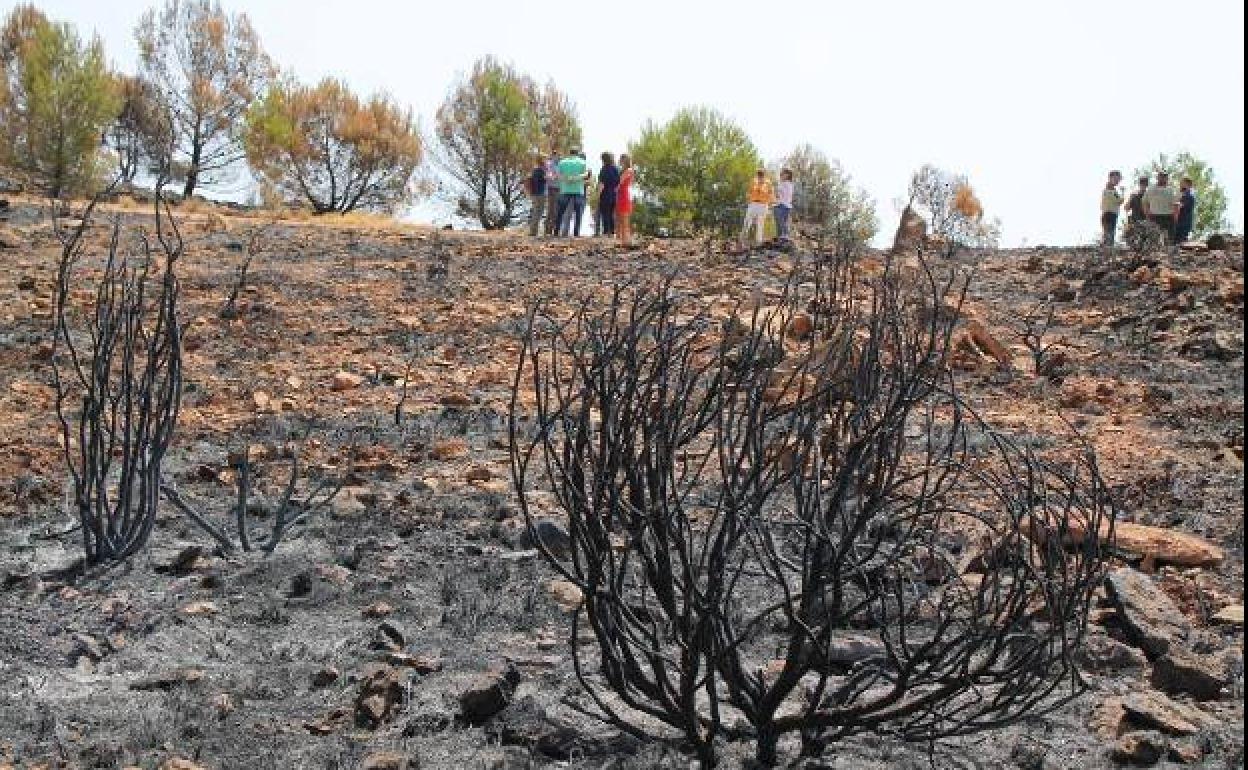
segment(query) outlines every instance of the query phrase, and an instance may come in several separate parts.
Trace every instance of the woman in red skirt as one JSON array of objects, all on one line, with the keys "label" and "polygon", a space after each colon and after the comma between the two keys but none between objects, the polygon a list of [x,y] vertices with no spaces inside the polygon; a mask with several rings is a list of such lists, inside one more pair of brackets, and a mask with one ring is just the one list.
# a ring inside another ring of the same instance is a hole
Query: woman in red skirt
[{"label": "woman in red skirt", "polygon": [[634,175],[631,158],[628,154],[621,154],[619,163],[621,172],[620,179],[616,192],[615,209],[615,227],[617,236],[625,248],[631,248],[632,244],[631,215],[633,208],[631,196],[631,187]]}]

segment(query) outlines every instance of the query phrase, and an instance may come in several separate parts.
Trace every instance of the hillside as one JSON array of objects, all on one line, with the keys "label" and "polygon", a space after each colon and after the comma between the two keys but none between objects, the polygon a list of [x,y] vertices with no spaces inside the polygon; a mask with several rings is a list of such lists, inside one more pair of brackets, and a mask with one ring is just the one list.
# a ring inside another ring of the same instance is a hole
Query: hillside
[{"label": "hillside", "polygon": [[[600,240],[553,241],[395,226],[276,222],[205,211],[177,213],[188,245],[181,270],[186,392],[167,471],[185,498],[217,517],[229,506],[235,479],[228,453],[245,450],[259,469],[254,519],[263,525],[282,489],[288,447],[310,429],[301,450],[308,473],[334,474],[356,453],[342,494],[266,559],[214,553],[210,539],[170,507],[162,512],[149,550],[122,567],[73,575],[62,570],[81,550],[65,509],[66,475],[58,448],[49,336],[59,244],[37,204],[17,201],[0,227],[0,655],[0,763],[26,767],[687,767],[690,760],[661,745],[642,744],[583,717],[568,651],[565,594],[528,543],[512,491],[505,427],[526,300],[549,295],[564,303],[653,279],[671,268],[720,310],[779,292],[795,261],[790,254],[710,255],[696,243],[651,241],[627,253]],[[991,424],[1039,448],[1068,442],[1072,426],[1091,443],[1123,515],[1113,581],[1100,594],[1081,659],[1092,691],[1055,714],[998,732],[952,740],[934,750],[936,767],[1098,768],[1159,753],[1158,766],[1239,767],[1243,763],[1244,396],[1242,247],[1146,258],[1051,248],[962,255],[957,266],[974,271],[956,361],[962,393]],[[928,766],[928,749],[867,735],[800,767],[871,768]],[[491,688],[490,669],[510,663],[521,679],[508,707],[493,719],[466,719],[464,692]],[[1042,343],[1058,342],[1039,373],[1022,336],[1025,315],[1048,299],[1054,309]],[[87,232],[90,256],[102,254],[113,213],[134,227],[151,219],[143,210],[109,209]],[[1164,663],[1145,655],[1140,642],[1162,632],[1184,653]],[[255,253],[231,317],[220,314],[252,243]],[[360,720],[359,709],[376,706],[376,725]]]}]

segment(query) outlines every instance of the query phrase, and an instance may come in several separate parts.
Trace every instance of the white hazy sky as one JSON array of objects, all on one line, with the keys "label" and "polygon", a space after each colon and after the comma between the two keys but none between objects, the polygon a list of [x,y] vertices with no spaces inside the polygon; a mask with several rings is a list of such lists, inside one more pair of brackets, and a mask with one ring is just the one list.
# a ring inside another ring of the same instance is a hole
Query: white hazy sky
[{"label": "white hazy sky", "polygon": [[[885,232],[891,232],[910,171],[927,162],[969,175],[990,216],[1001,218],[1006,245],[1091,242],[1098,228],[1099,191],[1109,167],[1130,171],[1162,151],[1189,150],[1212,163],[1229,193],[1231,223],[1242,231],[1244,218],[1244,3],[1240,0],[1096,0],[896,2],[649,0],[571,2],[514,0],[221,0],[226,10],[247,12],[277,63],[307,81],[335,74],[362,92],[384,91],[416,111],[427,129],[454,79],[482,55],[493,54],[540,80],[551,78],[577,102],[591,156],[603,150],[622,151],[648,117],[662,121],[684,104],[714,105],[744,126],[766,158],[779,157],[806,140],[834,156],[877,201]],[[156,0],[34,0],[48,15],[101,34],[115,66],[133,72],[136,55],[132,31],[141,13]]]}]

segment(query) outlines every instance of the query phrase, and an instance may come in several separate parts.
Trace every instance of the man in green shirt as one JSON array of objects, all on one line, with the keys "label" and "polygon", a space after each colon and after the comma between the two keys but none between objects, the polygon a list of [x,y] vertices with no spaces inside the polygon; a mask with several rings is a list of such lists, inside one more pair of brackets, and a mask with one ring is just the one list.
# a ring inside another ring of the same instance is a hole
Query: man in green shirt
[{"label": "man in green shirt", "polygon": [[[560,189],[558,208],[559,235],[566,236],[579,233],[585,202],[585,185],[588,178],[588,165],[579,150],[573,150],[569,155],[560,160],[557,166]],[[572,229],[573,219],[576,224]]]}]

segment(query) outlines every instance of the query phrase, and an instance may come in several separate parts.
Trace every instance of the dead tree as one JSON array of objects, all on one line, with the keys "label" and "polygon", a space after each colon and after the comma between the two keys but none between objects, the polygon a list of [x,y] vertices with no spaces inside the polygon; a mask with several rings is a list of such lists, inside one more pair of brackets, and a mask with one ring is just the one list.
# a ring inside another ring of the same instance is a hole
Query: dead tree
[{"label": "dead tree", "polygon": [[[582,590],[584,601],[571,620],[574,670],[601,717],[630,732],[652,735],[651,725],[665,725],[711,767],[723,740],[753,740],[759,763],[775,765],[782,735],[800,735],[803,754],[816,755],[841,738],[872,730],[924,742],[1001,727],[1056,705],[1082,691],[1073,660],[1104,561],[1097,536],[1113,519],[1091,454],[1044,459],[987,428],[963,401],[946,363],[957,314],[936,312],[956,284],[890,261],[876,279],[858,275],[849,259],[820,267],[817,334],[798,343],[789,337],[802,302],[794,280],[776,308],[755,308],[726,336],[699,302],[676,291],[674,280],[634,290],[617,289],[604,308],[586,302],[569,315],[532,307],[515,382],[510,424],[513,477],[525,518],[533,528],[532,487],[546,485],[567,517],[571,546],[564,560],[534,539],[551,567]],[[588,656],[581,637],[586,624],[593,640]]]},{"label": "dead tree", "polygon": [[234,281],[225,304],[219,312],[220,317],[227,320],[232,320],[238,316],[238,311],[236,305],[239,297],[246,285],[249,270],[254,260],[261,250],[263,236],[269,225],[265,225],[253,229],[250,234],[246,248],[245,254],[236,272]]},{"label": "dead tree", "polygon": [[176,313],[180,287],[175,268],[184,249],[181,236],[158,187],[155,203],[155,233],[140,230],[134,251],[123,245],[121,219],[114,219],[104,259],[84,307],[76,313],[79,294],[73,288],[85,263],[86,240],[99,197],[88,205],[78,226],[63,231],[58,220],[53,223],[63,244],[56,284],[53,372],[62,448],[72,482],[74,504],[81,526],[87,564],[124,560],[142,549],[149,537],[157,514],[161,465],[177,424],[182,391],[181,330]]}]

